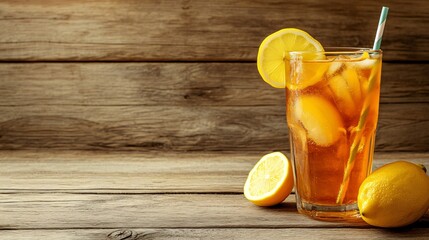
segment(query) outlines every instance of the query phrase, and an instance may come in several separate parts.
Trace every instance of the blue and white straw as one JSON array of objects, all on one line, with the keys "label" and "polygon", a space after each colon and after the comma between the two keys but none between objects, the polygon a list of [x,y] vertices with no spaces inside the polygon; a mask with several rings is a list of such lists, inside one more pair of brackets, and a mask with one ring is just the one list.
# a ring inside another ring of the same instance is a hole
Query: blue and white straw
[{"label": "blue and white straw", "polygon": [[[348,158],[343,178],[336,201],[337,204],[342,204],[344,200],[347,190],[349,182],[350,176],[353,166],[360,144],[362,138],[362,134],[357,134],[351,146],[350,151],[349,158]],[[383,7],[381,13],[380,19],[373,48],[373,50],[379,50],[380,48],[382,37],[387,16],[388,12],[388,7]],[[369,102],[365,100],[364,106],[359,119],[358,128],[361,129],[364,127],[368,115],[369,109]],[[369,93],[371,90],[371,86],[374,86],[374,81],[378,78],[372,77],[371,81],[367,90]]]},{"label": "blue and white straw", "polygon": [[375,41],[373,46],[373,50],[379,50],[380,48],[381,42],[386,20],[388,13],[389,8],[383,6],[381,13],[379,22],[376,35]]}]

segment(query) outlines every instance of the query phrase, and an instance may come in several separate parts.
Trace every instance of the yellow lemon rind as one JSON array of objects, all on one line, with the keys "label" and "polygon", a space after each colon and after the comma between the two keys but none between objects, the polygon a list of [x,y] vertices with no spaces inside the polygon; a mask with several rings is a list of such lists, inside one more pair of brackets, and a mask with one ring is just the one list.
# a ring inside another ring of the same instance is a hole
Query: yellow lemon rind
[{"label": "yellow lemon rind", "polygon": [[[248,200],[256,205],[261,206],[272,206],[283,202],[292,190],[293,186],[293,179],[292,170],[291,164],[287,157],[280,152],[272,152],[262,157],[252,169],[249,174],[244,187],[244,195]],[[257,171],[260,164],[261,164],[269,158],[273,157],[278,156],[282,159],[285,164],[283,164],[283,174],[279,180],[274,188],[270,191],[258,196],[255,196],[250,193],[251,176]]]},{"label": "yellow lemon rind", "polygon": [[[318,50],[316,51],[324,51],[323,46],[319,42],[306,32],[302,30],[294,28],[286,28],[275,32],[266,37],[262,42],[259,48],[257,58],[257,68],[263,80],[270,85],[275,88],[286,88],[285,74],[280,74],[280,79],[272,79],[269,75],[264,68],[264,51],[270,47],[270,43],[274,40],[280,38],[286,34],[292,34],[296,36],[301,36],[308,41],[308,46],[312,46]],[[283,46],[290,49],[281,49],[284,51],[279,53],[279,58],[274,61],[278,63],[278,71],[285,71],[285,59],[288,58],[288,52],[293,51],[300,51],[304,49],[293,49],[293,43],[292,46]]]}]

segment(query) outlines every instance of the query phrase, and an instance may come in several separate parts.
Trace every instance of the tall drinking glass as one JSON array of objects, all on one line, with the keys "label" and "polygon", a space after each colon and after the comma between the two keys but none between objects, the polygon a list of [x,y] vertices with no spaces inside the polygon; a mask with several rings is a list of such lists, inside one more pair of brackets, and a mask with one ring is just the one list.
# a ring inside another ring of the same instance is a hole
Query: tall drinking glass
[{"label": "tall drinking glass", "polygon": [[293,161],[297,204],[298,211],[317,219],[334,220],[356,219],[360,217],[357,206],[357,198],[359,187],[362,182],[371,171],[374,148],[375,134],[378,117],[382,58],[381,50],[346,48],[328,48],[323,52],[290,52],[290,59],[286,64],[290,73],[286,82],[286,111],[291,147],[291,153]]}]

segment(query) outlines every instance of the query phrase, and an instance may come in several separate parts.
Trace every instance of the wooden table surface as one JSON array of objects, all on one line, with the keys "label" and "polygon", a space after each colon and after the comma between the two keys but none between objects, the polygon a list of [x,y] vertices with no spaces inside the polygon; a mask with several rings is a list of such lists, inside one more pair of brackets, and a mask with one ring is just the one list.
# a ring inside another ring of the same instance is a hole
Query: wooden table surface
[{"label": "wooden table surface", "polygon": [[308,31],[325,46],[371,47],[382,5],[391,7],[381,46],[384,52],[380,109],[374,168],[399,159],[429,165],[429,44],[429,4],[420,0],[374,1],[308,0],[304,1],[198,0],[122,0],[57,0],[0,0],[0,239],[258,239],[429,239],[429,213],[412,226],[396,229],[384,229],[372,227],[364,223],[325,222],[313,220],[297,213],[293,193],[280,206],[268,208],[254,206],[243,197],[242,188],[249,171],[262,155],[274,150],[281,150],[289,156],[288,132],[285,121],[284,91],[272,88],[262,81],[257,71],[255,62],[258,46],[265,36],[281,28],[294,27]]},{"label": "wooden table surface", "polygon": [[[1,239],[201,239],[251,239],[256,238],[267,239],[280,238],[303,239],[346,239],[393,239],[405,237],[409,239],[426,239],[429,234],[429,212],[418,222],[408,227],[400,229],[383,229],[371,227],[364,223],[337,223],[317,221],[298,214],[293,193],[281,205],[268,208],[257,207],[246,200],[242,193],[242,188],[249,171],[259,158],[258,154],[216,153],[186,153],[182,154],[136,153],[101,153],[69,151],[65,152],[5,151],[0,156],[1,167],[0,172],[0,219]],[[403,159],[423,163],[429,166],[429,154],[377,154],[376,159],[376,167],[398,159]]]}]

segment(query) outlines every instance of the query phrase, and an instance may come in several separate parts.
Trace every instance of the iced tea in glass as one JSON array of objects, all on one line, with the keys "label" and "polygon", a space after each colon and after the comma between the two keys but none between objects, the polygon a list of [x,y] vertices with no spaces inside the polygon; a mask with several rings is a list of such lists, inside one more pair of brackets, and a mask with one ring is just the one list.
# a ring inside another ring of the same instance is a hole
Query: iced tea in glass
[{"label": "iced tea in glass", "polygon": [[285,65],[290,71],[290,76],[286,76],[286,110],[294,169],[295,185],[298,211],[317,219],[335,220],[354,219],[359,218],[357,206],[357,198],[359,187],[362,182],[371,171],[374,148],[375,134],[378,117],[382,54],[381,50],[346,48],[327,49],[323,52],[290,52],[290,58]]}]

